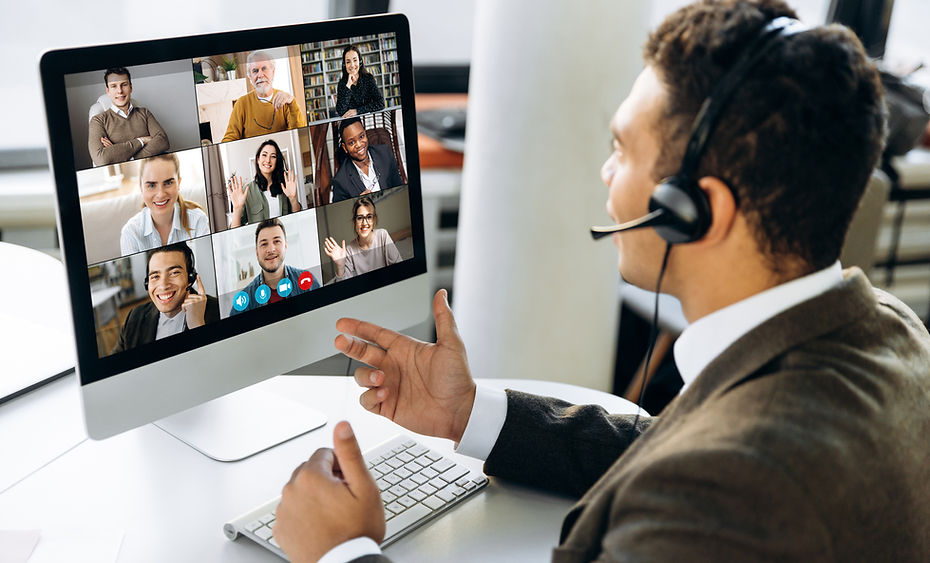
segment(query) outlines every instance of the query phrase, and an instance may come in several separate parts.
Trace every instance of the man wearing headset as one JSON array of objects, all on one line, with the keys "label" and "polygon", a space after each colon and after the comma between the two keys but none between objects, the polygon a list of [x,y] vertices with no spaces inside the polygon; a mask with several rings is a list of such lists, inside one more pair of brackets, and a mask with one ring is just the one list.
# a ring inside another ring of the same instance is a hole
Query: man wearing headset
[{"label": "man wearing headset", "polygon": [[[674,356],[687,386],[659,417],[610,416],[601,409],[508,391],[505,396],[475,385],[443,291],[433,299],[438,343],[428,345],[351,318],[338,321],[337,349],[370,365],[356,370],[363,406],[417,432],[453,439],[461,453],[485,459],[485,473],[581,497],[566,517],[554,561],[926,561],[930,544],[930,336],[915,315],[894,297],[873,288],[859,269],[842,271],[838,260],[845,233],[881,149],[884,124],[879,76],[850,30],[832,26],[800,31],[797,24],[778,19],[795,15],[781,0],[708,0],[680,9],[652,33],[644,49],[646,66],[610,123],[615,149],[601,170],[609,190],[607,212],[616,223],[628,223],[659,209],[647,228],[613,236],[625,280],[652,290],[665,273],[661,289],[678,297],[690,324],[677,342]],[[292,560],[363,557],[375,562],[385,527],[379,494],[362,461],[350,427],[344,421],[334,428],[334,450],[319,450],[295,472],[283,492],[273,535]],[[711,126],[698,112],[707,98]],[[700,134],[687,150],[693,128]]]},{"label": "man wearing headset", "polygon": [[219,310],[216,298],[206,295],[200,276],[195,272],[193,251],[182,242],[150,250],[146,254],[146,275],[144,282],[150,300],[132,309],[123,324],[117,345],[112,353],[119,352],[213,322],[219,320]]}]

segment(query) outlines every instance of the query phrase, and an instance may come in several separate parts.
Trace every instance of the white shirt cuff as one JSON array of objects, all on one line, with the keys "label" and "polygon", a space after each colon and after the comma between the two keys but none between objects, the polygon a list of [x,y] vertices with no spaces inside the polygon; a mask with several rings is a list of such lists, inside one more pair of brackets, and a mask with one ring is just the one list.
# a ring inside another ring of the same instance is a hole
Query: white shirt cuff
[{"label": "white shirt cuff", "polygon": [[358,537],[338,545],[326,553],[319,559],[318,563],[345,563],[366,555],[380,554],[381,550],[377,543],[369,537]]},{"label": "white shirt cuff", "polygon": [[476,395],[470,417],[460,443],[455,446],[456,453],[464,455],[485,461],[489,455],[498,438],[506,419],[507,411],[507,398],[504,390],[485,386],[479,383],[476,389]]}]

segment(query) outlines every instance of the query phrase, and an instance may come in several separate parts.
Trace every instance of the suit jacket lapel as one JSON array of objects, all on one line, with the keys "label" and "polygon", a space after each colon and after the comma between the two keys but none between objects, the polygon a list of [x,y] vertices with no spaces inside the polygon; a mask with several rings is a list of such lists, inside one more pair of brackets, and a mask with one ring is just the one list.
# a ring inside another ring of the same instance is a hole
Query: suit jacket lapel
[{"label": "suit jacket lapel", "polygon": [[866,311],[874,310],[875,297],[866,276],[856,268],[844,271],[844,279],[839,285],[821,295],[800,304],[764,322],[740,338],[707,366],[684,393],[672,401],[658,418],[618,459],[572,508],[563,522],[560,542],[564,542],[586,506],[606,488],[610,488],[623,472],[622,467],[640,451],[668,430],[686,422],[685,416],[710,398],[720,395],[748,380],[766,375],[763,366],[793,347],[856,321]]}]

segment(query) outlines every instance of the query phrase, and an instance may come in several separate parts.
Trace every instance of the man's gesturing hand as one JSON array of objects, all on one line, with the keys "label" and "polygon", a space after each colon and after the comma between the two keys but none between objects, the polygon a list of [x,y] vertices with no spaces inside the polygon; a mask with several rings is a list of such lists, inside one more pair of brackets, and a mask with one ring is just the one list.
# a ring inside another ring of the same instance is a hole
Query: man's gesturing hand
[{"label": "man's gesturing hand", "polygon": [[469,372],[465,349],[456,327],[445,290],[441,290],[434,296],[433,309],[438,341],[431,345],[372,324],[353,319],[340,319],[336,326],[342,335],[337,336],[335,343],[337,349],[349,356],[373,367],[360,367],[355,372],[355,378],[359,385],[369,388],[360,396],[360,402],[365,409],[383,416],[414,432],[460,441],[470,415],[475,396],[475,384]]},{"label": "man's gesturing hand", "polygon": [[379,543],[383,540],[385,529],[383,505],[377,485],[368,470],[350,425],[343,420],[334,428],[334,449],[321,448],[295,470],[282,492],[282,499],[277,509],[273,535],[292,562],[315,562],[333,548],[348,540],[360,537],[368,537]]}]

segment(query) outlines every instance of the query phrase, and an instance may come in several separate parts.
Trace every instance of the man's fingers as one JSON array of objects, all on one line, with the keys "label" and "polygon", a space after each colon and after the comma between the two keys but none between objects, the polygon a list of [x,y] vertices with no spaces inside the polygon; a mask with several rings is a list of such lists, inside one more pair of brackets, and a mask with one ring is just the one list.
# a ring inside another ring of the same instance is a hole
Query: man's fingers
[{"label": "man's fingers", "polygon": [[196,278],[196,283],[198,292],[201,296],[205,295],[205,289],[203,283],[199,274],[198,274]]},{"label": "man's fingers", "polygon": [[393,331],[371,323],[350,318],[342,318],[337,321],[336,326],[337,330],[347,335],[354,336],[370,342],[372,342],[383,349],[387,349],[401,335]]},{"label": "man's fingers", "polygon": [[334,427],[334,448],[335,456],[338,462],[338,467],[352,494],[357,496],[360,487],[367,483],[371,483],[372,478],[369,472],[349,422],[341,421]]},{"label": "man's fingers", "polygon": [[386,376],[381,370],[369,368],[370,367],[362,366],[356,369],[354,373],[354,377],[357,384],[362,387],[376,387],[382,385]]},{"label": "man's fingers", "polygon": [[340,334],[335,338],[335,347],[345,355],[351,358],[376,367],[380,366],[383,361],[385,354],[384,350],[361,340]]},{"label": "man's fingers", "polygon": [[369,389],[360,395],[359,400],[360,405],[367,411],[372,412],[375,414],[381,414],[380,410],[380,406],[387,394],[386,388],[374,388],[373,389]]}]

